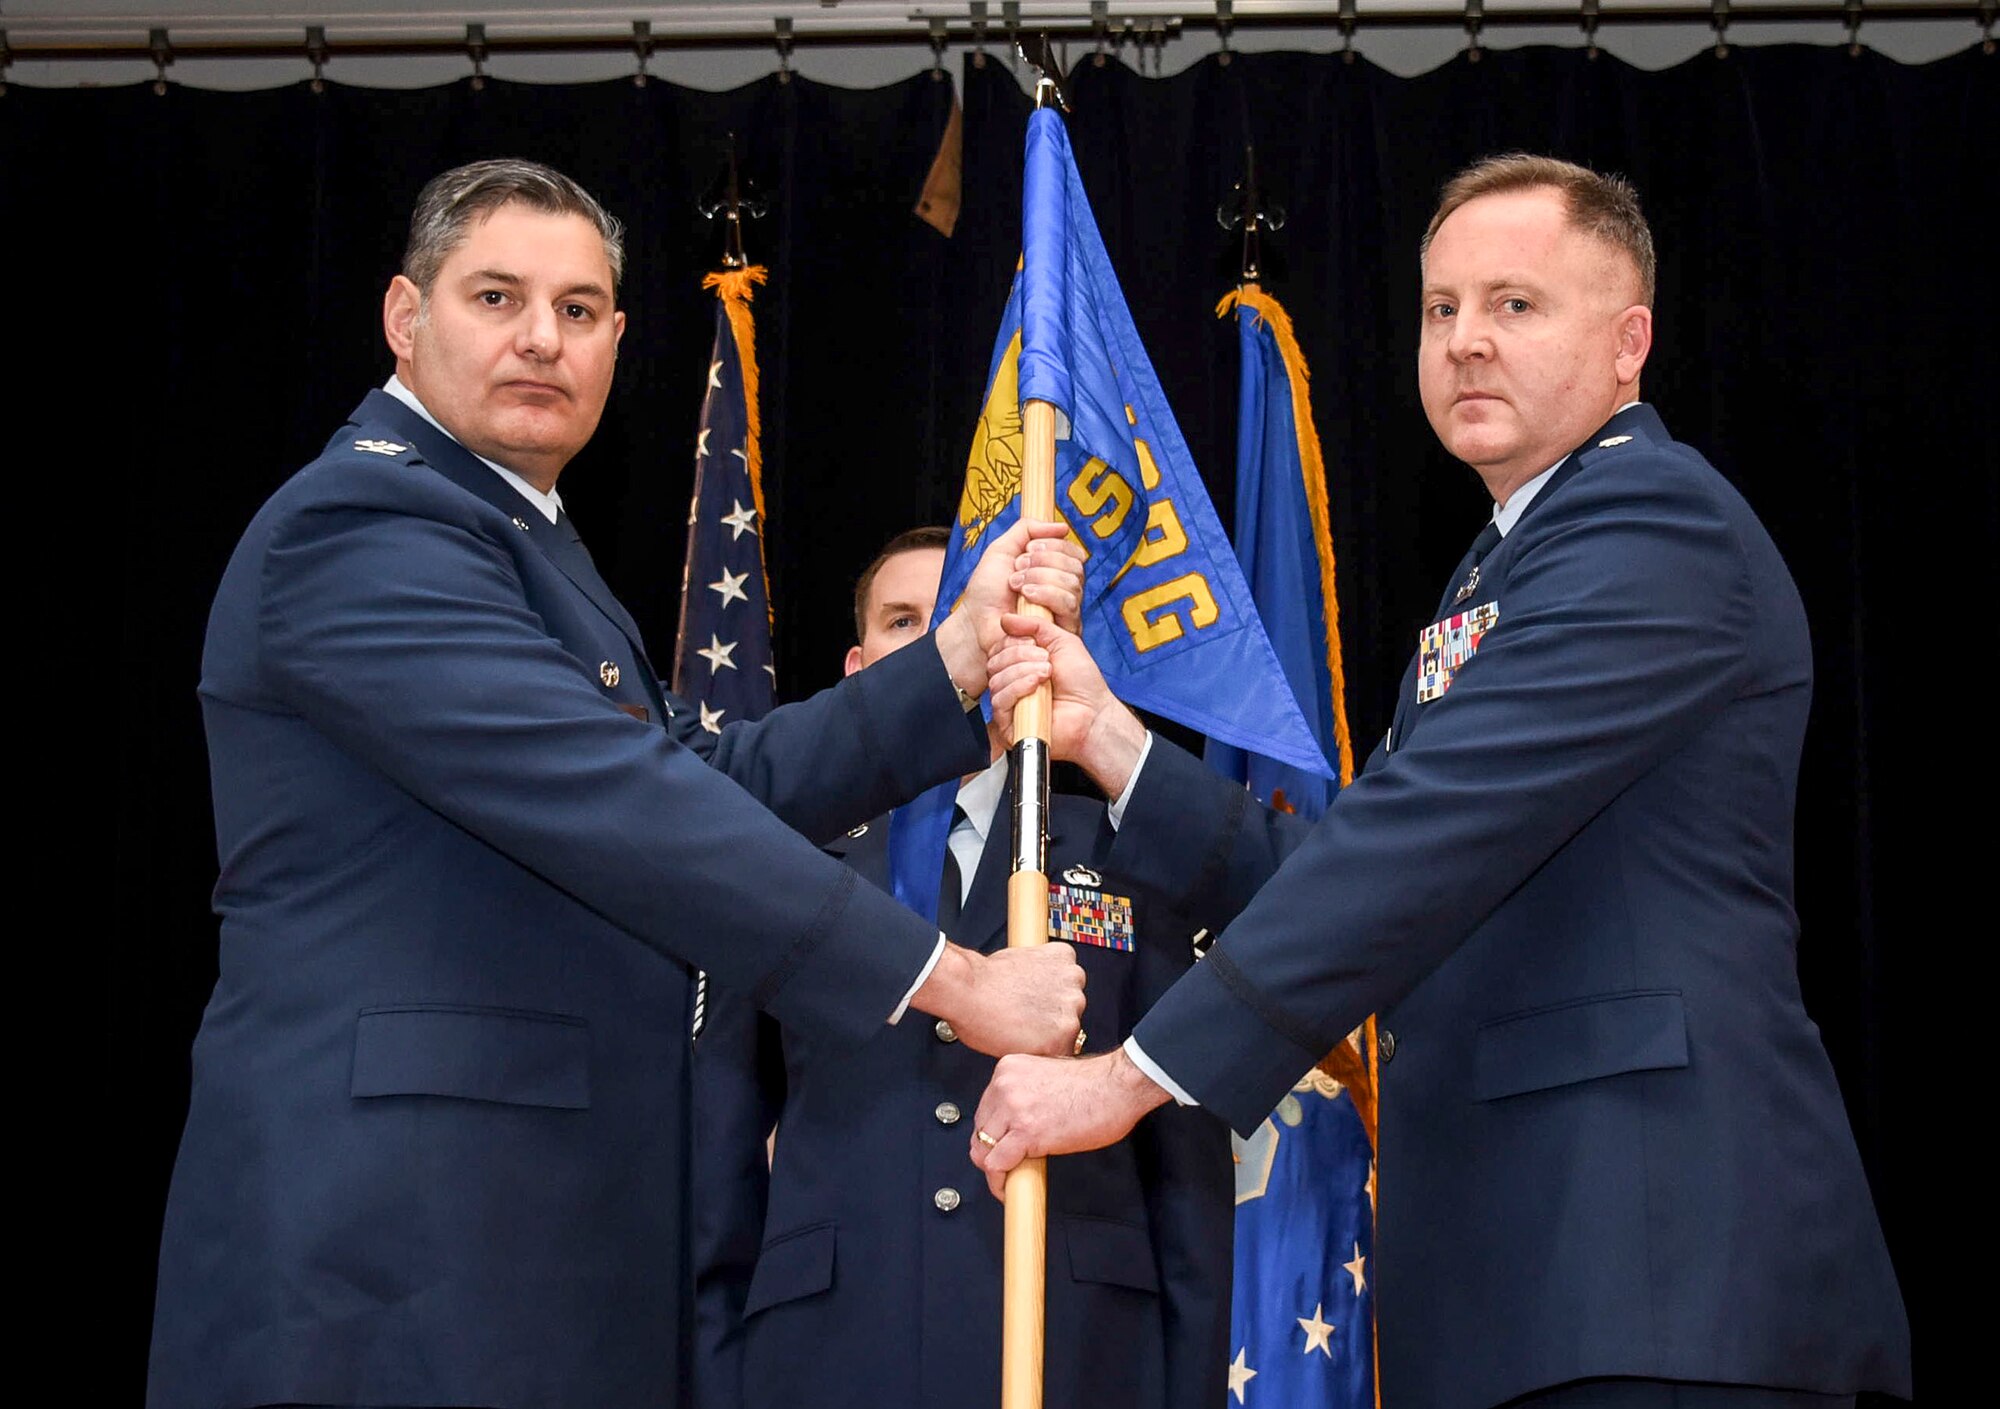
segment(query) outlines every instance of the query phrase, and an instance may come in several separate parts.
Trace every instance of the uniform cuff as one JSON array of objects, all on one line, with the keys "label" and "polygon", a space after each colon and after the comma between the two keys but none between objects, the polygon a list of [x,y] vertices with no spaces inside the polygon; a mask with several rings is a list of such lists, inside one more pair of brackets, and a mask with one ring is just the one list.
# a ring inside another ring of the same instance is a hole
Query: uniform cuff
[{"label": "uniform cuff", "polygon": [[1122,1045],[1127,1056],[1140,1071],[1172,1096],[1180,1106],[1198,1106],[1199,1102],[1190,1095],[1148,1056],[1133,1037],[1128,1037]]},{"label": "uniform cuff", "polygon": [[1115,832],[1120,825],[1125,811],[1151,751],[1154,737],[1152,731],[1147,730],[1137,759],[1120,794],[1107,808],[1106,816],[1111,827]]},{"label": "uniform cuff", "polygon": [[946,936],[941,931],[929,959],[919,972],[900,1002],[887,1020],[889,1025],[896,1025],[901,1021],[916,993],[928,979],[941,959],[947,942]]}]

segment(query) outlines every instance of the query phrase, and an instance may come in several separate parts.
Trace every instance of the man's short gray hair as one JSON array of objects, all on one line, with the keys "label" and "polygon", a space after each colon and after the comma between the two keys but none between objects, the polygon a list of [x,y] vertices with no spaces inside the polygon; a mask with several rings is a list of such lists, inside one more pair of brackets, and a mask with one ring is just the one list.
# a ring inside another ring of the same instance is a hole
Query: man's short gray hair
[{"label": "man's short gray hair", "polygon": [[444,261],[465,240],[468,228],[505,204],[519,203],[541,213],[577,215],[589,221],[601,235],[615,290],[623,274],[622,224],[575,181],[545,165],[521,159],[496,159],[472,163],[443,172],[424,185],[414,208],[401,271],[427,299]]}]

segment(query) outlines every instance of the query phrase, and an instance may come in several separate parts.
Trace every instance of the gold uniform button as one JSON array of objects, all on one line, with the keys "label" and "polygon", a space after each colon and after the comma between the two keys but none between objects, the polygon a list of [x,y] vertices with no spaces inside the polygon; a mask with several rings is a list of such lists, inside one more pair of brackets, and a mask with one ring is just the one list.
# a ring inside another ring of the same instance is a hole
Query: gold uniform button
[{"label": "gold uniform button", "polygon": [[961,1195],[957,1189],[950,1187],[942,1187],[935,1192],[933,1198],[934,1205],[940,1212],[949,1213],[955,1210],[961,1204]]},{"label": "gold uniform button", "polygon": [[600,663],[599,672],[601,681],[606,688],[613,688],[617,686],[621,677],[620,667],[615,663],[607,660]]},{"label": "gold uniform button", "polygon": [[962,1117],[962,1110],[956,1103],[949,1101],[942,1101],[934,1109],[934,1116],[941,1125],[948,1126],[956,1124]]},{"label": "gold uniform button", "polygon": [[959,1039],[953,1027],[947,1020],[939,1019],[934,1023],[934,1031],[938,1040],[945,1043],[955,1043]]}]

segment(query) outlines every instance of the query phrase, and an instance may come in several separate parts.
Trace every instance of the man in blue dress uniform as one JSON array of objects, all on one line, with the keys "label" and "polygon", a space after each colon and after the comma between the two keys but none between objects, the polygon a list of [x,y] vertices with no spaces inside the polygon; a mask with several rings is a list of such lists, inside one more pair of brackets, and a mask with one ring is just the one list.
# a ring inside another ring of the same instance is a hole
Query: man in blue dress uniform
[{"label": "man in blue dress uniform", "polygon": [[[869,1409],[883,1403],[937,1409],[999,1403],[1003,1211],[968,1183],[963,1123],[993,1071],[993,1059],[969,1049],[950,1023],[905,1024],[882,1040],[844,1048],[760,1014],[741,996],[715,988],[696,1049],[698,1409]],[[1044,1391],[1049,1404],[1119,1409],[1216,1409],[1225,1395],[1234,1178],[1226,1130],[1196,1110],[1158,1110],[1111,1147],[1050,1164]],[[1113,1050],[1140,1014],[1190,966],[1195,928],[1105,861],[1115,831],[1103,801],[1053,794],[1048,827],[1051,935],[1071,940],[1088,978],[1088,1026],[1078,1052]],[[960,941],[990,953],[1004,948],[1009,857],[1005,760],[996,734],[992,765],[964,780],[939,896],[939,925]],[[848,675],[885,669],[924,640],[943,569],[948,530],[933,527],[900,535],[864,572],[856,589],[857,645],[847,653]],[[862,824],[827,848],[875,886],[889,889],[889,817]],[[767,1170],[765,1137],[776,1127],[775,1158]]]},{"label": "man in blue dress uniform", "polygon": [[608,393],[620,331],[618,225],[573,181],[534,163],[500,161],[445,172],[423,191],[382,318],[397,372],[257,514],[230,561],[211,611],[201,681],[220,853],[221,971],[194,1047],[191,1105],[167,1207],[149,1380],[155,1409],[274,1404],[628,1409],[682,1403],[688,1379],[691,965],[832,1047],[864,1042],[912,1008],[948,1019],[968,1045],[1068,1053],[1080,1025],[1082,974],[1063,945],[1042,956],[961,950],[814,845],[988,756],[976,703],[1001,606],[1018,590],[1072,612],[1081,581],[1070,553],[1022,532],[987,553],[961,610],[923,647],[814,699],[713,734],[659,685],[636,627],[596,572],[555,493],[557,475],[593,433]]},{"label": "man in blue dress uniform", "polygon": [[1743,498],[1640,399],[1639,376],[1652,342],[1652,239],[1627,183],[1544,157],[1510,156],[1475,165],[1448,184],[1424,245],[1420,384],[1428,418],[1448,450],[1480,473],[1496,508],[1420,636],[1388,737],[1315,827],[1301,830],[1256,808],[1111,703],[1077,642],[1045,626],[993,662],[997,706],[1056,669],[1058,753],[1078,757],[1102,787],[1134,790],[1112,859],[1223,934],[1209,956],[1154,1007],[1122,1050],[1084,1062],[1006,1058],[979,1109],[971,1154],[995,1180],[1023,1156],[1094,1147],[1167,1100],[1200,1104],[1247,1135],[1311,1062],[1373,1011],[1381,1022],[1377,1296],[1385,1405],[1760,1409],[1848,1404],[1859,1390],[1910,1393],[1907,1320],[1830,1064],[1799,997],[1791,855],[1795,786],[1812,680],[1806,612],[1778,551]]}]

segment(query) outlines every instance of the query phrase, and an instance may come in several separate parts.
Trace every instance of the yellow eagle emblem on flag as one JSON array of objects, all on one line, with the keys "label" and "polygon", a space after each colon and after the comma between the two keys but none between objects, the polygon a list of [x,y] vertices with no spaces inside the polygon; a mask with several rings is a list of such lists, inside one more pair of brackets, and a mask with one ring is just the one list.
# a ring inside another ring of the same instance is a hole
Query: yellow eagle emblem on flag
[{"label": "yellow eagle emblem on flag", "polygon": [[962,550],[970,552],[977,544],[982,534],[1019,494],[1024,456],[1024,435],[1019,396],[1019,360],[1022,336],[1017,328],[997,368],[975,432],[957,518],[963,532]]}]

